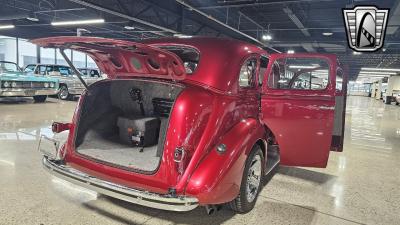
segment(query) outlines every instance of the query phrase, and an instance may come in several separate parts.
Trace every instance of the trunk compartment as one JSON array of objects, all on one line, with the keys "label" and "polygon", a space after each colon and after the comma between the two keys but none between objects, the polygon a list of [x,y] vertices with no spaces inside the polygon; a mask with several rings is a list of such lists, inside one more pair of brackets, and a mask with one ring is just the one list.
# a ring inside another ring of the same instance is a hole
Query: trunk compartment
[{"label": "trunk compartment", "polygon": [[[128,79],[130,80],[107,80],[96,83],[90,86],[88,94],[85,95],[80,114],[75,135],[75,151],[80,155],[85,158],[115,167],[142,173],[153,173],[157,171],[163,153],[166,134],[169,123],[169,114],[178,95],[183,89],[183,87],[173,83],[144,80]],[[141,93],[143,109],[142,109],[136,95],[137,91]]]}]

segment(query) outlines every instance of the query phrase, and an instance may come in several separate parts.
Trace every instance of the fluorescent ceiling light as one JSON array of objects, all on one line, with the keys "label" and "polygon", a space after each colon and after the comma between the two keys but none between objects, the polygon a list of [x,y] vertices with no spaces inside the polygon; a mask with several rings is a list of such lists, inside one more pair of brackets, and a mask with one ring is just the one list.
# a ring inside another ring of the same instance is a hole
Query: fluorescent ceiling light
[{"label": "fluorescent ceiling light", "polygon": [[263,35],[262,38],[264,40],[272,40],[272,36],[268,34],[267,35]]},{"label": "fluorescent ceiling light", "polygon": [[191,35],[177,34],[172,35],[175,37],[182,38],[191,38],[192,36]]},{"label": "fluorescent ceiling light", "polygon": [[362,70],[377,71],[389,71],[400,72],[400,68],[372,68],[364,67],[360,69]]},{"label": "fluorescent ceiling light", "polygon": [[0,25],[0,29],[10,29],[16,27],[13,25]]},{"label": "fluorescent ceiling light", "polygon": [[134,30],[135,28],[136,27],[126,25],[125,27],[124,25],[124,29],[129,30]]},{"label": "fluorescent ceiling light", "polygon": [[33,22],[37,22],[40,20],[38,18],[34,17],[26,17],[26,19],[31,21]]},{"label": "fluorescent ceiling light", "polygon": [[82,20],[66,21],[51,22],[51,25],[56,26],[73,25],[91,24],[102,23],[103,23],[106,21],[103,19],[93,19],[89,20]]},{"label": "fluorescent ceiling light", "polygon": [[360,78],[380,78],[387,77],[385,75],[377,76],[372,76],[362,75],[357,76]]},{"label": "fluorescent ceiling light", "polygon": [[322,34],[325,36],[330,36],[334,34],[331,32],[323,32]]},{"label": "fluorescent ceiling light", "polygon": [[353,55],[361,55],[361,53],[359,52],[353,51]]},{"label": "fluorescent ceiling light", "polygon": [[287,53],[290,54],[294,54],[296,52],[293,50],[288,50]]},{"label": "fluorescent ceiling light", "polygon": [[360,71],[359,74],[380,74],[391,75],[395,75],[396,73],[397,72],[393,72],[377,71]]}]

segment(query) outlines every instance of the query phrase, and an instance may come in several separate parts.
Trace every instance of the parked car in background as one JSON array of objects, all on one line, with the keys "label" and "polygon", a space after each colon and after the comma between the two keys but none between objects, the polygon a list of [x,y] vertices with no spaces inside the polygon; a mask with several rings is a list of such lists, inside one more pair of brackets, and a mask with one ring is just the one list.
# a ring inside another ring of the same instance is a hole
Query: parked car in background
[{"label": "parked car in background", "polygon": [[77,68],[81,73],[84,77],[100,78],[101,76],[101,74],[99,70],[94,68]]},{"label": "parked car in background", "polygon": [[[48,64],[30,64],[25,67],[24,71],[28,73],[32,73],[32,74],[45,76],[57,78],[59,79],[59,88],[58,97],[63,100],[71,99],[76,95],[80,95],[84,91],[84,87],[78,78],[73,72],[69,66]],[[87,84],[89,85],[101,79],[100,77],[83,76]]]},{"label": "parked car in background", "polygon": [[[42,136],[39,148],[44,154],[43,163],[46,170],[58,177],[89,189],[133,203],[166,210],[189,211],[200,205],[205,207],[208,213],[215,211],[216,205],[228,203],[235,212],[248,213],[254,206],[266,177],[279,164],[293,166],[326,167],[330,151],[342,151],[343,144],[346,89],[347,80],[335,55],[314,53],[272,54],[254,45],[237,40],[213,38],[176,38],[153,40],[142,43],[91,37],[50,37],[31,41],[41,47],[69,48],[88,54],[98,63],[99,68],[110,78],[92,84],[81,98],[71,123],[53,123],[53,133],[69,132],[68,141],[61,143]],[[338,80],[343,80],[343,85],[335,85]]]},{"label": "parked car in background", "polygon": [[0,97],[33,97],[35,102],[44,102],[48,95],[54,95],[58,93],[59,84],[58,79],[47,77],[37,76],[30,74],[24,73],[21,69],[16,63],[5,61],[0,61]]},{"label": "parked car in background", "polygon": [[400,91],[394,90],[391,95],[387,95],[387,91],[385,90],[382,95],[383,95],[383,102],[386,104],[392,104],[390,103],[395,102],[397,106],[399,104],[397,100],[396,100],[398,97],[400,93]]},{"label": "parked car in background", "polygon": [[396,92],[398,93],[394,94],[394,97],[396,105],[399,105],[400,103],[400,92]]}]

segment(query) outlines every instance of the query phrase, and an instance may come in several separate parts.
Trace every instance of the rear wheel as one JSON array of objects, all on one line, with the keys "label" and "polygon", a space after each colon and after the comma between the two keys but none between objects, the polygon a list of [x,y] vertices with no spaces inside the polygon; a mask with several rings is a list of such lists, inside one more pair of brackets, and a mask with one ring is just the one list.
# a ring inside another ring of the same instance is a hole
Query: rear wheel
[{"label": "rear wheel", "polygon": [[34,102],[39,103],[46,102],[44,101],[48,98],[47,97],[46,95],[40,95],[38,96],[33,96]]},{"label": "rear wheel", "polygon": [[264,179],[264,157],[260,146],[256,145],[252,150],[246,161],[246,163],[243,175],[239,195],[230,203],[231,209],[239,213],[247,213],[253,209],[262,186]]},{"label": "rear wheel", "polygon": [[70,96],[68,89],[66,85],[61,85],[59,89],[58,98],[62,100],[67,100],[71,97]]}]

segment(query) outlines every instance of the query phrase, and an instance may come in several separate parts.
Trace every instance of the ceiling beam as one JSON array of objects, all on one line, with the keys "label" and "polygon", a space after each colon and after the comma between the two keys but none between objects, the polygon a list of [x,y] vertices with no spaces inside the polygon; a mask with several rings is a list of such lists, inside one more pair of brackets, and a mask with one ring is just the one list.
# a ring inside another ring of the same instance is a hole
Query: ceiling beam
[{"label": "ceiling beam", "polygon": [[161,26],[148,22],[132,16],[115,11],[98,5],[81,0],[68,0],[71,2],[85,6],[100,11],[116,16],[130,20],[153,28],[159,29],[166,32],[173,33],[178,33],[177,31]]},{"label": "ceiling beam", "polygon": [[311,3],[316,2],[314,3],[321,2],[328,2],[337,1],[335,0],[287,0],[281,1],[275,0],[273,1],[255,1],[247,3],[234,3],[222,4],[210,5],[202,7],[198,7],[198,9],[213,9],[232,8],[237,8],[250,7],[268,5],[273,5],[282,4],[284,5],[292,3],[299,3],[306,2]]},{"label": "ceiling beam", "polygon": [[299,19],[293,12],[290,8],[286,7],[282,9],[288,16],[292,21],[300,30],[305,36],[309,37],[311,36],[309,32],[305,27],[301,21]]},{"label": "ceiling beam", "polygon": [[253,37],[234,28],[220,21],[200,10],[190,5],[182,0],[176,0],[178,3],[186,7],[191,11],[193,11],[197,13],[222,26],[238,34],[251,40],[256,43],[261,45],[261,46],[269,48],[274,51],[280,53],[280,51],[267,45],[254,37]]}]

